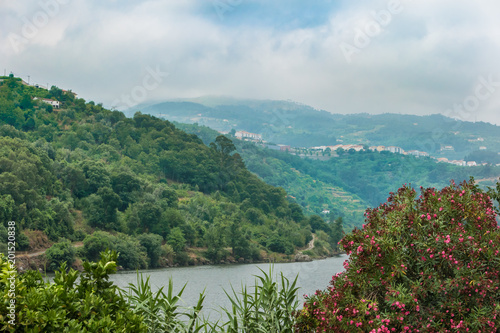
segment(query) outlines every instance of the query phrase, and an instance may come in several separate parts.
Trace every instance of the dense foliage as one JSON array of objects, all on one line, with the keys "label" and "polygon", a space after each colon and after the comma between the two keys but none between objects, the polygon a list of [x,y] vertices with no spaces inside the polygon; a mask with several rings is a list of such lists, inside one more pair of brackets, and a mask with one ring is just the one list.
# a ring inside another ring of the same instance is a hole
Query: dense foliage
[{"label": "dense foliage", "polygon": [[354,332],[497,332],[500,327],[500,263],[499,259],[500,243],[500,232],[491,198],[470,181],[457,185],[453,184],[439,191],[433,188],[422,189],[420,198],[413,188],[406,186],[391,195],[387,202],[376,208],[367,210],[367,221],[362,230],[356,230],[342,239],[341,244],[350,257],[344,264],[346,270],[334,276],[328,289],[308,298],[298,318],[297,330],[301,332]]},{"label": "dense foliage", "polygon": [[[53,243],[60,240],[83,241],[84,247],[76,252],[77,256],[93,260],[107,246],[121,252],[119,265],[128,268],[155,267],[173,263],[187,264],[193,261],[189,248],[203,248],[196,256],[215,262],[229,258],[259,260],[264,250],[270,252],[276,239],[285,246],[273,249],[291,255],[295,248],[305,246],[312,236],[309,222],[298,205],[290,200],[283,189],[268,185],[246,169],[231,140],[223,136],[216,137],[209,147],[194,135],[183,132],[167,121],[139,113],[128,119],[121,112],[108,110],[92,102],[87,103],[73,94],[54,87],[48,90],[27,85],[15,77],[3,77],[0,83],[0,216],[3,222],[16,221],[18,250],[33,250],[42,244],[32,237],[42,240],[46,237]],[[50,260],[53,268],[58,264],[62,248],[52,249]],[[58,100],[62,107],[56,108],[34,97]],[[5,251],[5,237],[0,242],[0,250]],[[0,234],[6,228],[2,224]]]},{"label": "dense foliage", "polygon": [[[44,282],[41,273],[34,271],[29,271],[21,275],[12,272],[10,265],[2,256],[0,259],[0,292],[3,300],[0,304],[0,330],[10,332],[146,332],[147,328],[142,319],[141,315],[134,312],[129,306],[126,299],[120,294],[118,288],[108,281],[110,274],[116,272],[116,253],[106,252],[97,263],[84,262],[84,269],[82,273],[71,269],[67,273],[65,264],[57,271],[53,283]],[[8,279],[14,277],[15,289],[15,319],[5,317],[9,310],[9,286]]]}]

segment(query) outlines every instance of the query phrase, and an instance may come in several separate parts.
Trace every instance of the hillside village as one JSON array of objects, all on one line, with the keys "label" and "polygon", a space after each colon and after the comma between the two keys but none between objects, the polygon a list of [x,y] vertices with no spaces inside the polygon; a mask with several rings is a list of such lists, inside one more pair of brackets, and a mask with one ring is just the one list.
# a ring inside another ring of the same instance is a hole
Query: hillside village
[{"label": "hillside village", "polygon": [[[381,145],[377,146],[371,146],[355,144],[341,144],[326,146],[315,146],[307,148],[291,147],[290,145],[276,144],[269,143],[262,139],[262,134],[251,133],[244,131],[235,131],[234,136],[238,139],[247,141],[251,141],[273,150],[287,151],[294,155],[298,155],[305,158],[326,159],[337,156],[340,151],[348,151],[353,150],[357,152],[365,150],[376,151],[381,152],[386,151],[392,153],[406,155],[411,155],[417,157],[428,157],[435,160],[439,163],[447,163],[459,166],[464,166],[471,167],[481,165],[487,165],[487,163],[479,163],[475,161],[455,160],[450,160],[444,157],[435,157],[424,151],[414,150],[410,150],[406,151],[402,148],[397,146],[385,146]],[[440,151],[452,151],[454,150],[453,146],[444,146]],[[484,139],[480,137],[472,141],[484,141]],[[487,148],[481,145],[480,150],[486,150]],[[228,132],[220,132],[224,134],[228,134]],[[500,166],[500,164],[495,165]]]}]

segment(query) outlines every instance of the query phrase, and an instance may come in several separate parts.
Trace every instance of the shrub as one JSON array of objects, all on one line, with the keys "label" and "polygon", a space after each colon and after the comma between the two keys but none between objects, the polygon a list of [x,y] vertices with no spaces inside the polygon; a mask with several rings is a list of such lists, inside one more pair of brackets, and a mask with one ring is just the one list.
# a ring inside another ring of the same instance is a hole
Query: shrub
[{"label": "shrub", "polygon": [[289,241],[283,237],[279,236],[278,234],[274,234],[268,239],[266,244],[268,249],[271,251],[279,253],[289,254],[293,254],[294,250],[294,248],[290,241]]},{"label": "shrub", "polygon": [[75,259],[75,255],[76,251],[75,249],[69,240],[65,240],[55,244],[46,251],[46,255],[48,263],[48,269],[51,271],[56,271],[60,267],[62,263],[66,262],[68,266],[71,266]]},{"label": "shrub", "polygon": [[83,242],[84,246],[83,252],[87,260],[92,261],[98,260],[101,252],[107,249],[117,251],[120,255],[117,264],[126,269],[134,269],[147,268],[148,261],[147,256],[146,249],[142,247],[139,241],[130,236],[124,234],[118,233],[114,235],[107,232],[98,231],[93,234],[86,237]]},{"label": "shrub", "polygon": [[388,202],[366,212],[366,225],[343,238],[340,244],[351,257],[344,262],[345,271],[334,276],[329,289],[308,298],[298,318],[297,331],[304,332],[318,331],[347,332],[496,332],[500,327],[500,264],[498,257],[500,246],[500,233],[490,197],[473,185],[473,180],[458,185],[453,184],[439,191],[431,188],[423,190],[418,200],[416,191],[406,185],[388,198]]},{"label": "shrub", "polygon": [[311,257],[314,257],[315,255],[315,253],[311,250],[304,250],[302,253],[302,254],[307,255]]},{"label": "shrub", "polygon": [[27,229],[22,232],[28,237],[29,241],[29,249],[33,251],[50,247],[51,243],[49,239],[46,234],[42,231],[38,230],[33,230]]},{"label": "shrub", "polygon": [[[0,302],[0,312],[4,316],[0,323],[0,330],[8,332],[136,332],[148,332],[142,316],[135,314],[119,289],[109,281],[109,274],[116,273],[117,252],[107,252],[102,254],[99,262],[93,263],[86,262],[82,265],[85,270],[81,273],[72,269],[67,270],[64,263],[56,273],[53,281],[49,283],[44,282],[41,275],[35,271],[29,271],[21,275],[13,273],[6,259],[0,256],[0,280],[5,281],[9,278],[15,277],[14,281],[16,293],[16,314],[14,319],[5,316],[9,311],[9,302]],[[0,289],[0,298],[8,300],[10,289],[4,288],[2,283]]]},{"label": "shrub", "polygon": [[175,253],[171,245],[167,244],[165,244],[161,246],[161,256],[168,260],[166,261],[170,264],[172,264],[174,259]]},{"label": "shrub", "polygon": [[163,239],[160,235],[152,234],[142,234],[136,237],[142,246],[146,249],[146,252],[149,259],[149,265],[148,267],[152,268],[156,268],[159,264],[159,260],[162,253],[161,247]]}]

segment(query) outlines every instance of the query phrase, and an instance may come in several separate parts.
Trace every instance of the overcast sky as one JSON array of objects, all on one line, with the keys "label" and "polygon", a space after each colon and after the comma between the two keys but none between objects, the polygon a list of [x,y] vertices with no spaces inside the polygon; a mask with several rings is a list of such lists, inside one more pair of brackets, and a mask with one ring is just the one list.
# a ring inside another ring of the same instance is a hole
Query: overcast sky
[{"label": "overcast sky", "polygon": [[121,0],[0,0],[0,69],[34,83],[54,85],[64,89],[71,89],[81,97],[121,109],[143,102],[208,95],[223,95],[247,98],[293,100],[335,113],[401,113],[422,114],[440,113],[465,120],[500,123],[500,0],[467,1],[463,0],[385,0],[332,1],[328,0],[163,0],[159,1]]}]

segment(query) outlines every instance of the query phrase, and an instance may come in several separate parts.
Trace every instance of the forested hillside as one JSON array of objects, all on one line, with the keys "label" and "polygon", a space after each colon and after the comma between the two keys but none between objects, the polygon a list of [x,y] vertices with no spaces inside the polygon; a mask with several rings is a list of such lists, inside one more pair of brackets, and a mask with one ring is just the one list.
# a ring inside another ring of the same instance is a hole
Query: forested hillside
[{"label": "forested hillside", "polygon": [[[246,169],[232,142],[224,136],[219,136],[207,147],[197,136],[180,131],[170,122],[139,113],[128,119],[121,112],[106,110],[102,105],[76,98],[74,94],[52,87],[49,91],[26,85],[14,77],[2,77],[0,84],[0,214],[3,223],[0,227],[0,252],[5,252],[6,221],[16,221],[18,250],[34,250],[58,243],[47,251],[48,267],[54,268],[65,259],[71,263],[78,257],[93,260],[107,247],[120,252],[119,265],[130,269],[159,266],[173,263],[186,264],[203,259],[215,262],[229,258],[233,260],[258,260],[269,251],[292,255],[296,247],[304,247],[311,238],[311,230],[321,229],[330,234],[332,229],[319,218],[305,218],[300,207],[282,189],[268,185]],[[33,100],[35,96],[60,102],[60,108],[55,108],[39,99]],[[83,241],[83,246],[75,251],[69,241]],[[333,246],[338,240],[326,238]]]},{"label": "forested hillside", "polygon": [[[233,138],[234,143],[249,169],[270,184],[283,187],[303,208],[308,214],[318,214],[325,209],[330,211],[335,215],[344,217],[344,224],[348,227],[361,226],[364,221],[363,212],[368,207],[375,207],[386,201],[388,193],[404,184],[410,184],[414,187],[445,187],[452,178],[458,182],[474,177],[483,188],[494,185],[500,174],[500,167],[491,166],[461,167],[443,163],[436,163],[434,159],[395,154],[389,152],[357,151],[340,152],[339,156],[323,161],[303,158],[284,152],[264,148],[254,143]],[[185,124],[175,124],[180,128],[197,135],[207,143],[212,141],[219,133],[204,126]]]}]

